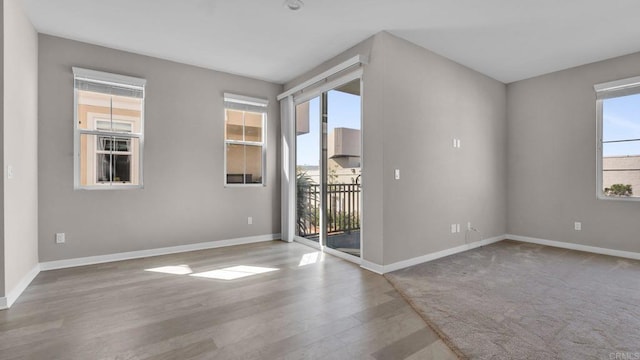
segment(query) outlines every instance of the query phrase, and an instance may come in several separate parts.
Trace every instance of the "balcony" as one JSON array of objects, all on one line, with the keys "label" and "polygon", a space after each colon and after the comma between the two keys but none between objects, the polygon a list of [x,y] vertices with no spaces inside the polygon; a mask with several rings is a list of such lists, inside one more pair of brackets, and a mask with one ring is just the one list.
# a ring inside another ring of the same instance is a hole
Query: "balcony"
[{"label": "balcony", "polygon": [[[361,184],[328,184],[327,189],[327,219],[326,223],[327,233],[327,240],[325,245],[331,248],[352,254],[356,256],[360,256],[360,206]],[[320,184],[298,184],[297,221],[298,235],[318,242],[320,230],[319,218],[320,206]]]}]

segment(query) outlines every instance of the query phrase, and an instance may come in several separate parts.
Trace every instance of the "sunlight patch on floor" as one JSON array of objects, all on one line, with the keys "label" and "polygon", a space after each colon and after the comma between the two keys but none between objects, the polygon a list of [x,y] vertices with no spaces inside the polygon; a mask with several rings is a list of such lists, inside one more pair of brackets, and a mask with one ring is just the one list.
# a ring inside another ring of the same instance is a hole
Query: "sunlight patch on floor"
[{"label": "sunlight patch on floor", "polygon": [[145,271],[162,273],[178,275],[185,275],[190,274],[193,272],[191,268],[187,265],[176,265],[172,266],[166,266],[148,269],[145,269]]},{"label": "sunlight patch on floor", "polygon": [[311,252],[313,253],[308,253],[303,255],[300,261],[298,266],[301,267],[306,265],[315,264],[315,263],[324,261],[324,253],[318,252]]},{"label": "sunlight patch on floor", "polygon": [[280,270],[276,268],[257,267],[253,266],[248,266],[240,265],[242,266],[237,266],[220,269],[199,273],[192,274],[189,276],[209,278],[211,279],[228,280],[232,280],[260,274]]}]

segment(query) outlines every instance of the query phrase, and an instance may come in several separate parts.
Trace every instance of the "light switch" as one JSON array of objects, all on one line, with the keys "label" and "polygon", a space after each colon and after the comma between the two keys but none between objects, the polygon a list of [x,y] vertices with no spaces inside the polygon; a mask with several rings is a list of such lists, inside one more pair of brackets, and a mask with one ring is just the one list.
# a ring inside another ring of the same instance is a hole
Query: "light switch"
[{"label": "light switch", "polygon": [[14,171],[13,166],[9,165],[7,167],[7,177],[8,179],[12,179],[14,176]]},{"label": "light switch", "polygon": [[399,180],[400,178],[400,171],[399,169],[395,169],[394,174],[394,176],[395,180]]}]

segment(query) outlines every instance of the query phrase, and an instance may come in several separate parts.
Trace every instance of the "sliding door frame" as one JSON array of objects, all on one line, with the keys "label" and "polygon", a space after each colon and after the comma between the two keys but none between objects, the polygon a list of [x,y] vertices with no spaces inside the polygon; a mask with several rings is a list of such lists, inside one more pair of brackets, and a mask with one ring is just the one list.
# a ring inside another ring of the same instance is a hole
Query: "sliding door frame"
[{"label": "sliding door frame", "polygon": [[[363,71],[361,67],[348,73],[298,94],[290,96],[293,110],[289,117],[290,124],[289,134],[293,134],[289,150],[293,155],[293,166],[289,166],[288,179],[295,179],[296,175],[295,170],[297,163],[296,110],[297,106],[317,97],[320,97],[320,119],[319,123],[320,131],[319,151],[320,157],[319,163],[321,188],[320,201],[320,233],[318,242],[313,241],[297,235],[294,227],[292,230],[293,240],[327,253],[361,265],[363,250],[363,234],[362,229],[364,209],[362,205],[364,196],[359,197],[360,245],[360,253],[359,257],[324,246],[327,239],[326,219],[327,163],[327,121],[323,117],[328,116],[325,109],[328,92],[355,80],[360,80],[360,141],[360,167],[364,170],[363,133]],[[289,199],[287,215],[290,223],[296,223],[296,208],[295,203],[297,195],[295,182],[289,182],[289,194],[293,194],[293,199]],[[363,183],[361,176],[361,195]]]}]

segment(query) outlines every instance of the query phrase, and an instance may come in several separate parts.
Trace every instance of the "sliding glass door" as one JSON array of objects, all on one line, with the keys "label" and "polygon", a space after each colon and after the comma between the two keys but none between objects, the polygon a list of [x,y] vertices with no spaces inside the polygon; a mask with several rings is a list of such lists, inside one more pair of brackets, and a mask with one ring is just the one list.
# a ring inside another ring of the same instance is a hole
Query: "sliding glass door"
[{"label": "sliding glass door", "polygon": [[321,246],[360,258],[361,152],[361,108],[360,79],[356,79],[324,92],[308,101],[300,102],[296,106],[296,236],[316,242]]},{"label": "sliding glass door", "polygon": [[320,96],[296,105],[295,115],[296,133],[296,235],[316,242],[320,241],[321,228],[320,223],[321,196],[320,145],[321,137],[320,116]]},{"label": "sliding glass door", "polygon": [[361,111],[360,78],[326,92],[326,123],[324,135],[326,142],[326,152],[324,156],[326,167],[325,181],[326,185],[326,239],[325,246],[349,254],[360,257],[360,217],[361,177]]}]

